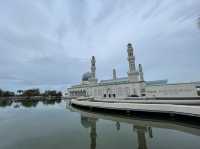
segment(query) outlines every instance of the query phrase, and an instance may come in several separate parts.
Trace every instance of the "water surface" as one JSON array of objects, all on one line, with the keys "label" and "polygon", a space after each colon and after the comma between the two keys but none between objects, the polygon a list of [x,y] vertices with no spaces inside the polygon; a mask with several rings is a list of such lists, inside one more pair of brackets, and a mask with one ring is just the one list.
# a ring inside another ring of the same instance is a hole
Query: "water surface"
[{"label": "water surface", "polygon": [[56,102],[44,103],[40,102],[34,103],[14,103],[4,104],[0,106],[0,149],[67,149],[65,148],[74,149],[123,149],[121,148],[128,149],[179,149],[177,148],[186,149],[199,149],[200,145],[200,129],[196,126],[186,125],[174,122],[165,122],[158,120],[147,120],[139,118],[127,117],[120,116],[115,115],[98,113],[86,111],[71,107],[70,108],[65,100],[60,102]]}]

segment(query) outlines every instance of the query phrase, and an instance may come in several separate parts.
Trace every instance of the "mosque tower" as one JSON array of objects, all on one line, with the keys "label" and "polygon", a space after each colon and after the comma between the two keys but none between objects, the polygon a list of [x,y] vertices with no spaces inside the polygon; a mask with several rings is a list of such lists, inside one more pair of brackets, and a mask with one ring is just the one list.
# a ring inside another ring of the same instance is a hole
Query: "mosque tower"
[{"label": "mosque tower", "polygon": [[97,83],[96,74],[96,61],[94,56],[92,56],[91,63],[91,75],[90,82],[93,83]]},{"label": "mosque tower", "polygon": [[144,82],[142,81],[144,81],[144,77],[143,72],[142,64],[139,64],[139,69],[140,81]]},{"label": "mosque tower", "polygon": [[113,69],[113,80],[116,80],[117,78],[116,73],[116,69]]},{"label": "mosque tower", "polygon": [[139,73],[136,69],[135,58],[134,51],[132,46],[133,45],[129,43],[127,46],[128,50],[127,48],[128,58],[129,67],[128,76],[128,81],[131,82],[138,82],[139,80]]},{"label": "mosque tower", "polygon": [[92,56],[91,63],[91,69],[92,79],[95,79],[96,75],[96,61],[94,56]]}]

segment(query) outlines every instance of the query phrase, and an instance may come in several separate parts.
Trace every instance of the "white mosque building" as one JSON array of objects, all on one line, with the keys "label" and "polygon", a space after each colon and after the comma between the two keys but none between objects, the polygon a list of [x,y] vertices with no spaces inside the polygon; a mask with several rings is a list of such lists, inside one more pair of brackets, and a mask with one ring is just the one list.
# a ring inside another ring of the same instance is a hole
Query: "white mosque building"
[{"label": "white mosque building", "polygon": [[113,71],[113,78],[109,80],[103,80],[98,82],[98,80],[96,77],[96,61],[94,56],[92,56],[91,63],[91,71],[83,74],[81,83],[77,85],[71,86],[67,91],[69,96],[74,97],[79,97],[83,96],[87,97],[110,98],[115,98],[138,97],[143,97],[141,96],[150,97],[200,97],[200,81],[198,82],[179,83],[173,84],[168,84],[168,80],[146,81],[144,80],[143,73],[142,65],[140,63],[137,69],[136,65],[134,51],[134,50],[130,42],[127,46],[128,61],[129,67],[127,77],[119,78],[117,77],[115,68]]}]

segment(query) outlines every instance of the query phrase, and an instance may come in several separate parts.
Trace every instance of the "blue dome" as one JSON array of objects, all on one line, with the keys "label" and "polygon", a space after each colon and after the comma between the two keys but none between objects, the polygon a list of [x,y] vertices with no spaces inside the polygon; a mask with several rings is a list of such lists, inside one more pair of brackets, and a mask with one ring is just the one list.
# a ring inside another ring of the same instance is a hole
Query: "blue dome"
[{"label": "blue dome", "polygon": [[92,74],[89,72],[85,73],[84,73],[82,77],[82,81],[89,81],[90,78],[92,78]]}]

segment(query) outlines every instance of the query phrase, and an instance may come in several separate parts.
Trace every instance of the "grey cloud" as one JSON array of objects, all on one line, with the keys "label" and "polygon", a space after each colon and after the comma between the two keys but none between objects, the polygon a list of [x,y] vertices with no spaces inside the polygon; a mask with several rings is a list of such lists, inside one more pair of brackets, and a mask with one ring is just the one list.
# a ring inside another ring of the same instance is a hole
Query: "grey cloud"
[{"label": "grey cloud", "polygon": [[200,16],[197,20],[197,24],[200,29]]},{"label": "grey cloud", "polygon": [[5,88],[12,89],[33,87],[50,88],[58,88],[63,89],[71,84],[78,83],[83,72],[90,70],[90,56],[95,55],[97,59],[97,77],[104,79],[109,78],[112,74],[112,67],[117,68],[118,75],[122,76],[126,75],[127,70],[126,49],[126,43],[131,42],[134,44],[137,62],[143,64],[146,79],[149,80],[167,78],[171,81],[180,81],[199,80],[200,73],[199,69],[199,44],[200,36],[197,21],[199,17],[199,10],[200,2],[196,0],[184,0],[180,2],[172,0],[165,0],[161,1],[157,0],[150,1],[146,0],[98,0],[94,1],[86,0],[20,0],[16,1],[10,0],[0,0],[0,16],[1,20],[0,25],[0,88]]}]

